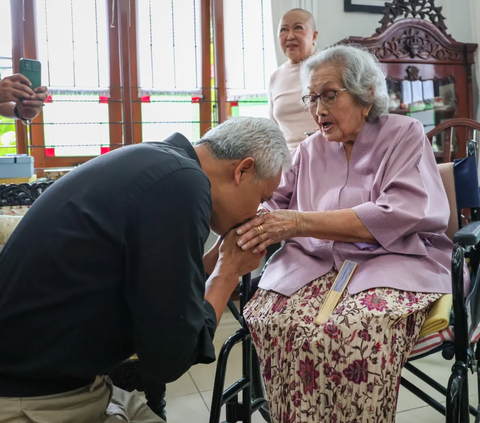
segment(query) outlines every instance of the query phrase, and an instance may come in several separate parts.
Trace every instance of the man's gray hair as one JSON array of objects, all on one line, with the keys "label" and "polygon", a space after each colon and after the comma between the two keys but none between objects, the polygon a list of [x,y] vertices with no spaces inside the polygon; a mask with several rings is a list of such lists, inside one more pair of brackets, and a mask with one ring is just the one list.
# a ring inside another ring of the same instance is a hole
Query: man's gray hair
[{"label": "man's gray hair", "polygon": [[242,117],[233,117],[210,130],[198,141],[196,145],[205,144],[214,158],[218,160],[242,160],[251,156],[255,161],[255,180],[261,180],[275,177],[282,168],[283,172],[291,167],[291,156],[282,132],[277,125],[268,119],[264,118]]},{"label": "man's gray hair", "polygon": [[389,99],[386,88],[385,75],[377,58],[364,47],[349,45],[336,45],[338,46],[329,47],[308,58],[303,64],[301,70],[302,89],[304,94],[308,94],[309,90],[310,80],[311,73],[317,70],[322,66],[332,64],[338,66],[339,72],[343,72],[342,78],[343,78],[344,87],[353,95],[359,105],[364,106],[372,105],[366,121],[372,121],[388,111],[388,105]]}]

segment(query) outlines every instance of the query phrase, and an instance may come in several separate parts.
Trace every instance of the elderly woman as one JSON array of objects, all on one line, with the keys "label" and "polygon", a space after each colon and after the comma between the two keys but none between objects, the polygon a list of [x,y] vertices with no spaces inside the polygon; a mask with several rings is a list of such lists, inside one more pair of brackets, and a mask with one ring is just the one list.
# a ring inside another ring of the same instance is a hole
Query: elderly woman
[{"label": "elderly woman", "polygon": [[[309,58],[302,67],[303,100],[321,130],[301,144],[293,154],[293,168],[284,173],[279,187],[271,200],[264,204],[270,213],[261,214],[238,229],[240,247],[260,252],[272,243],[285,240],[285,244],[266,267],[256,294],[246,307],[245,314],[262,366],[273,422],[394,422],[401,369],[410,353],[425,319],[428,308],[441,294],[450,291],[449,267],[452,244],[444,233],[447,227],[449,208],[431,147],[419,122],[409,117],[385,114],[388,100],[385,88],[385,78],[375,57],[364,50],[349,46],[335,46]],[[339,303],[326,321],[318,325],[314,322],[345,259],[357,262],[358,266]]]},{"label": "elderly woman", "polygon": [[302,91],[300,73],[301,63],[315,52],[316,41],[318,33],[313,15],[304,9],[296,8],[285,13],[280,21],[278,29],[278,43],[284,54],[289,60],[280,66],[272,75],[269,83],[268,94],[269,116],[271,120],[278,124],[286,139],[289,149],[293,150],[304,140],[306,132],[312,132],[315,128],[315,123],[310,114],[302,105],[300,100]]}]

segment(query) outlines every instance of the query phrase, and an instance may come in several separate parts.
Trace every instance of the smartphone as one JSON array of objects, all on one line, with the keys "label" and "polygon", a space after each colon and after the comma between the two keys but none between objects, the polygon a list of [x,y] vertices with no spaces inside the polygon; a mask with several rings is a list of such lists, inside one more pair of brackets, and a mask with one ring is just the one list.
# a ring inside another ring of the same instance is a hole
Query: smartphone
[{"label": "smartphone", "polygon": [[21,58],[20,61],[20,74],[21,74],[28,78],[31,83],[30,87],[32,90],[41,85],[41,62],[37,60]]}]

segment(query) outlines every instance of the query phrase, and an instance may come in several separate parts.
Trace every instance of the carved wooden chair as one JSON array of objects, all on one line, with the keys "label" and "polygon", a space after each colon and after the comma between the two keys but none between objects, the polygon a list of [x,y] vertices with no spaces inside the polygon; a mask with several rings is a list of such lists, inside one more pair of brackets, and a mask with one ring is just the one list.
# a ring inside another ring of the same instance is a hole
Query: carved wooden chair
[{"label": "carved wooden chair", "polygon": [[[480,130],[480,123],[474,120],[466,118],[453,118],[455,119],[450,119],[443,122],[427,133],[427,137],[431,143],[435,142],[437,137],[442,139],[443,148],[442,163],[452,162],[452,146],[465,145],[471,140],[476,140],[475,132]],[[464,142],[459,142],[462,138]],[[463,153],[460,157],[464,157]]]}]

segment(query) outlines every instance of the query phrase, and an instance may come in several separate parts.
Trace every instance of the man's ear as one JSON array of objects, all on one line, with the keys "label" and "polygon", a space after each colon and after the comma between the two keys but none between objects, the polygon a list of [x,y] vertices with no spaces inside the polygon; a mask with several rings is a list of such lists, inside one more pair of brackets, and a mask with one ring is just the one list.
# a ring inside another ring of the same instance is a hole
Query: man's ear
[{"label": "man's ear", "polygon": [[253,179],[255,171],[255,160],[250,157],[243,159],[235,168],[234,173],[234,178],[235,184],[239,185],[243,180],[249,180]]}]

